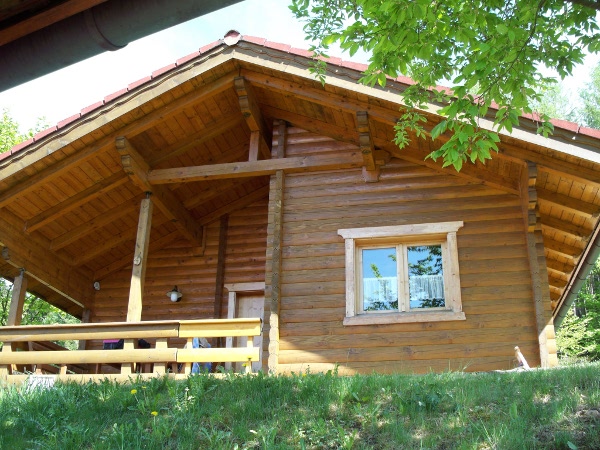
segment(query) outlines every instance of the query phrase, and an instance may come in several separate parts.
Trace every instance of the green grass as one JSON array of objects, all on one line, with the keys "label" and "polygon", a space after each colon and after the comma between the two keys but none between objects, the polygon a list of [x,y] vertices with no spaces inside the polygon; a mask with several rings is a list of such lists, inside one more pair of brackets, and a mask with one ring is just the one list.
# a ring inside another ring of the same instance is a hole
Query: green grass
[{"label": "green grass", "polygon": [[0,448],[15,449],[325,449],[600,449],[600,365],[596,363],[543,371],[469,374],[465,373],[430,374],[422,376],[392,375],[374,375],[343,377],[332,374],[302,374],[291,376],[226,376],[221,379],[203,375],[193,376],[185,381],[174,381],[164,378],[122,385],[109,382],[98,384],[62,384],[49,389],[29,389],[6,386],[0,388]]}]

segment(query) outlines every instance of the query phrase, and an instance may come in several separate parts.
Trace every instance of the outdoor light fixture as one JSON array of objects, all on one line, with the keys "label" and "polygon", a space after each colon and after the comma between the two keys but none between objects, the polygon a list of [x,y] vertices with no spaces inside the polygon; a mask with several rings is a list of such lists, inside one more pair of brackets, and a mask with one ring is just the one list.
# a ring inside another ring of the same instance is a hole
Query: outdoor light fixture
[{"label": "outdoor light fixture", "polygon": [[172,302],[176,302],[180,301],[181,297],[182,297],[182,293],[179,291],[177,286],[173,286],[175,287],[170,291],[165,294],[170,298],[170,299]]}]

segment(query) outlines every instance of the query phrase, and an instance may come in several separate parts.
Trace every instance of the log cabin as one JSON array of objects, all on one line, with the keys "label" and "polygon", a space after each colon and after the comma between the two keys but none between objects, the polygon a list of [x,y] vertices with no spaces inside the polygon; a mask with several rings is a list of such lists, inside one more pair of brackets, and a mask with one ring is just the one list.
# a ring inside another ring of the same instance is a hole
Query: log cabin
[{"label": "log cabin", "polygon": [[[511,134],[502,134],[498,154],[486,163],[465,164],[460,172],[424,157],[444,141],[412,138],[410,146],[401,150],[393,143],[394,125],[403,111],[400,94],[411,82],[406,78],[390,79],[384,89],[357,83],[365,66],[333,58],[327,60],[326,82],[322,85],[311,72],[310,52],[230,31],[221,39],[118,91],[0,156],[0,276],[15,282],[9,324],[1,329],[0,374],[9,380],[15,363],[51,361],[39,351],[16,360],[12,344],[19,340],[50,340],[68,336],[79,338],[80,348],[61,363],[122,363],[121,375],[130,376],[135,358],[155,363],[154,374],[166,372],[169,362],[224,361],[227,368],[246,359],[253,369],[279,374],[336,370],[339,374],[503,370],[516,367],[516,345],[532,367],[557,366],[555,330],[599,252],[600,131],[554,120],[555,133],[547,138],[537,135],[535,119],[523,117]],[[25,289],[82,320],[81,326],[19,326],[19,309]],[[196,335],[208,338],[214,354],[186,356],[182,345]],[[132,356],[117,357],[101,349],[107,338],[123,338]],[[440,122],[436,104],[426,111],[429,128]],[[135,338],[147,338],[153,349],[135,349]],[[218,349],[249,349],[233,358]],[[242,330],[235,324],[247,318],[260,319]],[[492,122],[482,117],[482,127]]]}]

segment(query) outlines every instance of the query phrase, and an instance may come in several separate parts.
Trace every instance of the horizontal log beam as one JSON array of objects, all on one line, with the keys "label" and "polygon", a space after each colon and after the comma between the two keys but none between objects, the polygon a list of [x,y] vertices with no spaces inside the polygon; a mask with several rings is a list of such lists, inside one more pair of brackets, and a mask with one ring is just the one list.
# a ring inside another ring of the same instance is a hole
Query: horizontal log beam
[{"label": "horizontal log beam", "polygon": [[310,172],[363,167],[363,162],[359,150],[341,155],[321,155],[241,162],[177,168],[151,170],[148,176],[148,182],[152,185],[220,179],[254,177],[274,174],[278,170],[283,170],[288,173]]}]

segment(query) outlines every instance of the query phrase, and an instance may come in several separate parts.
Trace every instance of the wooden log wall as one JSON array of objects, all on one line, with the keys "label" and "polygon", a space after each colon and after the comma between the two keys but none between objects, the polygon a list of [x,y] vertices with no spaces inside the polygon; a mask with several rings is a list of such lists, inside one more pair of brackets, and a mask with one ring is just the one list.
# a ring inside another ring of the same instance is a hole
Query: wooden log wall
[{"label": "wooden log wall", "polygon": [[[149,251],[142,309],[142,321],[177,319],[199,319],[214,318],[219,240],[220,221],[218,220],[205,227],[207,235],[205,252],[201,254],[200,249],[184,240],[180,240],[161,250],[155,252]],[[267,227],[267,198],[230,214],[227,223],[227,236],[225,254],[223,283],[264,282]],[[131,267],[127,267],[100,281],[100,290],[96,292],[91,318],[92,322],[124,321],[126,317],[129,288],[131,277]],[[181,301],[176,303],[171,302],[166,294],[176,284],[183,294]],[[222,290],[222,318],[227,318],[227,292]],[[90,348],[97,348],[100,343],[94,343]],[[265,327],[268,338],[268,323]],[[268,309],[265,316],[268,320]]]},{"label": "wooden log wall", "polygon": [[[360,170],[287,175],[283,197],[282,242],[282,263],[278,372],[323,371],[338,367],[339,373],[372,372],[419,372],[453,370],[478,371],[515,368],[514,348],[517,344],[531,365],[540,364],[523,214],[518,196],[398,159],[394,159],[381,170],[380,182],[365,183]],[[362,326],[344,326],[345,304],[344,240],[337,234],[337,229],[459,220],[465,221],[458,235],[462,301],[467,321],[458,321]],[[345,145],[297,129],[289,128],[285,156],[296,156],[307,153],[345,151]]]}]

